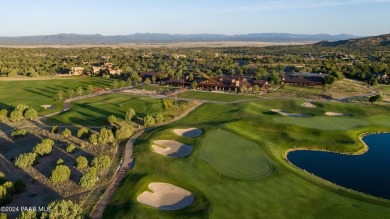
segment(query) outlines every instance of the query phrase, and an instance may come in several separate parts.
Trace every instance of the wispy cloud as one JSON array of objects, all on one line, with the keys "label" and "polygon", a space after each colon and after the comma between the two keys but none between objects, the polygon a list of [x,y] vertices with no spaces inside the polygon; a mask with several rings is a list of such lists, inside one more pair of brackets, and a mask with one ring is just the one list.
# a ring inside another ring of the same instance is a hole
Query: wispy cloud
[{"label": "wispy cloud", "polygon": [[253,5],[248,5],[240,7],[230,8],[225,8],[218,11],[224,13],[235,12],[247,12],[260,11],[269,10],[298,9],[317,8],[332,7],[346,5],[370,4],[390,3],[390,0],[310,0],[268,0],[261,3],[257,3]]}]

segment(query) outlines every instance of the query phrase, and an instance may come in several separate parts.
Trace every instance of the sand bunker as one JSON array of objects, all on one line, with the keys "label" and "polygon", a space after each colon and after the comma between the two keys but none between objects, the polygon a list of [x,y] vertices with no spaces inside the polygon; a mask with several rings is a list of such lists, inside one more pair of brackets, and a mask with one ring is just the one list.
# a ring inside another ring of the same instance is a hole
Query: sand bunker
[{"label": "sand bunker", "polygon": [[56,107],[52,105],[41,105],[39,106],[45,109],[53,109]]},{"label": "sand bunker", "polygon": [[345,114],[336,112],[326,112],[325,115],[330,116],[351,116],[349,114]]},{"label": "sand bunker", "polygon": [[171,140],[155,140],[157,141],[153,141],[153,143],[152,148],[155,153],[158,153],[167,156],[176,158],[181,157],[187,156],[191,154],[192,150],[193,149],[191,145],[187,145],[180,142],[175,141]]},{"label": "sand bunker", "polygon": [[202,130],[197,128],[188,128],[186,129],[177,129],[173,130],[175,134],[180,135],[178,136],[189,137],[197,137],[202,134]]},{"label": "sand bunker", "polygon": [[300,105],[307,108],[316,108],[317,106],[310,102],[305,102]]},{"label": "sand bunker", "polygon": [[278,113],[285,116],[296,117],[308,117],[312,115],[308,114],[303,114],[289,113],[281,109],[273,109],[270,111]]},{"label": "sand bunker", "polygon": [[137,201],[143,204],[163,210],[176,210],[184,208],[192,204],[195,199],[194,195],[190,192],[186,190],[168,183],[154,182],[156,183],[149,183],[148,188],[153,192],[145,191],[137,197]]}]

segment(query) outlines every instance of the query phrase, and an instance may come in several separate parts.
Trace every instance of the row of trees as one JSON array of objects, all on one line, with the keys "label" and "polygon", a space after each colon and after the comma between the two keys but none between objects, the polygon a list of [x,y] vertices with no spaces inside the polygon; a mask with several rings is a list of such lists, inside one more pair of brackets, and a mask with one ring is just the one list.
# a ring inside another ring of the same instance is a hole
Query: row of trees
[{"label": "row of trees", "polygon": [[1,109],[0,112],[0,121],[6,121],[4,120],[9,119],[12,121],[20,121],[24,119],[34,120],[35,119],[38,117],[38,114],[36,110],[31,107],[28,106],[23,104],[19,104],[10,114],[8,118],[8,111],[5,109]]}]

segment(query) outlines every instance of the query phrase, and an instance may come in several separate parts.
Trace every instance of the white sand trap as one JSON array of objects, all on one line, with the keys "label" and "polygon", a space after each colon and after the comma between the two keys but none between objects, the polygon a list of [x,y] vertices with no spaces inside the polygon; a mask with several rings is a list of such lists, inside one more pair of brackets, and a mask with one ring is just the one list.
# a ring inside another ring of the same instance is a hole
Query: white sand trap
[{"label": "white sand trap", "polygon": [[345,114],[336,112],[326,112],[325,115],[330,116],[351,116],[349,114]]},{"label": "white sand trap", "polygon": [[178,136],[189,137],[197,137],[202,134],[202,130],[197,128],[188,128],[186,129],[177,129],[173,130],[175,134],[180,135]]},{"label": "white sand trap", "polygon": [[153,192],[145,191],[137,197],[137,201],[143,204],[164,210],[178,210],[186,207],[190,205],[194,202],[195,198],[193,194],[186,190],[168,183],[154,182],[156,183],[149,183],[148,188]]},{"label": "white sand trap", "polygon": [[187,156],[191,154],[193,147],[190,145],[184,144],[180,142],[172,140],[157,140],[152,142],[154,143],[152,146],[153,152],[161,154],[167,156],[176,158],[181,157]]},{"label": "white sand trap", "polygon": [[41,105],[39,106],[45,109],[53,109],[56,107],[52,105]]},{"label": "white sand trap", "polygon": [[300,105],[307,108],[316,108],[317,106],[310,102],[305,102]]},{"label": "white sand trap", "polygon": [[289,113],[281,109],[271,109],[272,112],[275,112],[285,116],[296,117],[309,117],[313,115],[307,114],[303,114]]}]

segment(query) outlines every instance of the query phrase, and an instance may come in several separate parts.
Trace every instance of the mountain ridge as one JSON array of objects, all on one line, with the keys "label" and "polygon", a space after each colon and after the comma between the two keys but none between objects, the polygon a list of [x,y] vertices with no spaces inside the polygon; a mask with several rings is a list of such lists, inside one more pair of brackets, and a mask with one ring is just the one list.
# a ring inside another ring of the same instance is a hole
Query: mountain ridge
[{"label": "mountain ridge", "polygon": [[346,40],[349,39],[359,38],[359,36],[344,34],[333,35],[325,34],[301,34],[279,33],[255,33],[230,35],[220,34],[176,34],[154,33],[138,33],[127,35],[115,35],[107,36],[99,34],[89,34],[59,33],[61,34],[47,35],[26,36],[10,37],[0,36],[0,44],[5,45],[15,45],[38,44],[48,45],[49,44],[109,44],[132,43],[164,43],[187,42],[205,42],[228,41],[267,42],[307,42],[330,41]]},{"label": "mountain ridge", "polygon": [[373,36],[360,38],[343,40],[336,41],[332,42],[326,41],[321,41],[317,43],[313,44],[317,46],[328,47],[333,47],[344,46],[348,47],[361,46],[389,46],[390,44],[390,34],[382,34],[384,35]]}]

